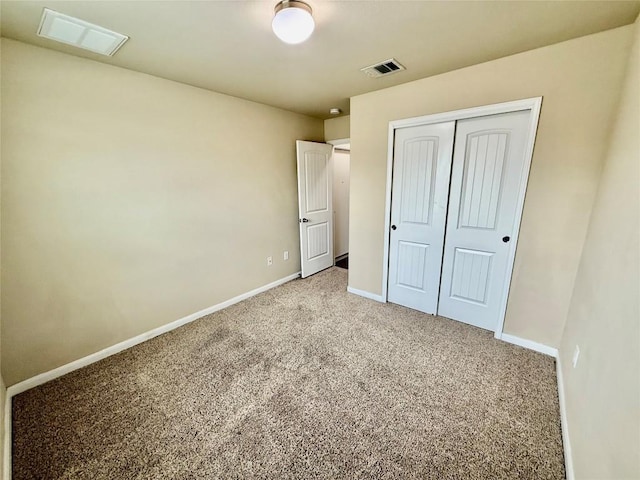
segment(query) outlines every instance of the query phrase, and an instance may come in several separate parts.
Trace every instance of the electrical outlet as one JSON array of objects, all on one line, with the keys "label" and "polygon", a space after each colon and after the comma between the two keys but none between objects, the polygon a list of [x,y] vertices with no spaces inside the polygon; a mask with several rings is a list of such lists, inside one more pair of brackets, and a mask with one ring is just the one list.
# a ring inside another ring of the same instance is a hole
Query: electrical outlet
[{"label": "electrical outlet", "polygon": [[578,345],[576,345],[575,348],[572,360],[573,367],[576,368],[577,366],[578,361],[580,353],[580,349]]},{"label": "electrical outlet", "polygon": [[289,259],[289,253],[288,251],[284,251],[283,256],[283,258],[285,261]]},{"label": "electrical outlet", "polygon": [[270,256],[268,256],[267,259],[267,266],[272,266],[273,262],[273,258]]}]

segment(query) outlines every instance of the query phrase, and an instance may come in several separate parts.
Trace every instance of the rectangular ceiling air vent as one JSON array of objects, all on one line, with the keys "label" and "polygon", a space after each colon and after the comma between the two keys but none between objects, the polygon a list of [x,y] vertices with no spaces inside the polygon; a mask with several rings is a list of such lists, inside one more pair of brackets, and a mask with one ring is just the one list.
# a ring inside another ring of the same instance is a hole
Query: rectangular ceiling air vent
[{"label": "rectangular ceiling air vent", "polygon": [[392,58],[382,62],[369,66],[362,68],[361,71],[373,78],[389,75],[406,69],[396,60]]},{"label": "rectangular ceiling air vent", "polygon": [[36,35],[104,55],[112,56],[130,37],[61,13],[45,8],[44,9],[42,18]]}]

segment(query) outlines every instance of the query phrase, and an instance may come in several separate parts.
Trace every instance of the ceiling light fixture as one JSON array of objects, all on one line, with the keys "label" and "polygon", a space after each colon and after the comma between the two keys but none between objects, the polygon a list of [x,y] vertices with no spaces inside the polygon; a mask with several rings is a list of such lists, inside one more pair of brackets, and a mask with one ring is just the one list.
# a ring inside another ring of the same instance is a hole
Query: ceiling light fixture
[{"label": "ceiling light fixture", "polygon": [[336,107],[332,108],[331,108],[329,113],[332,115],[338,115],[343,112],[342,111],[340,108],[334,108]]},{"label": "ceiling light fixture", "polygon": [[278,38],[284,42],[290,44],[298,44],[303,42],[309,38],[313,31],[315,26],[312,14],[312,9],[307,3],[297,0],[282,0],[276,5],[274,10],[275,14],[272,23],[272,27],[273,31]]}]

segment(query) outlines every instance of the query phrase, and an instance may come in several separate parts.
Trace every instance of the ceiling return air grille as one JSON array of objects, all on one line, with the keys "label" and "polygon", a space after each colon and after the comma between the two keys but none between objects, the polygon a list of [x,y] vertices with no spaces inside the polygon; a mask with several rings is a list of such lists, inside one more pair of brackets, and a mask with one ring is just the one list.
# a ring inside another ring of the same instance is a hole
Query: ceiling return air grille
[{"label": "ceiling return air grille", "polygon": [[111,56],[130,38],[128,36],[112,31],[100,26],[45,8],[44,8],[39,28],[36,35],[104,55]]},{"label": "ceiling return air grille", "polygon": [[405,67],[396,60],[392,58],[379,63],[362,68],[361,71],[373,78],[376,78],[389,75],[405,70]]}]

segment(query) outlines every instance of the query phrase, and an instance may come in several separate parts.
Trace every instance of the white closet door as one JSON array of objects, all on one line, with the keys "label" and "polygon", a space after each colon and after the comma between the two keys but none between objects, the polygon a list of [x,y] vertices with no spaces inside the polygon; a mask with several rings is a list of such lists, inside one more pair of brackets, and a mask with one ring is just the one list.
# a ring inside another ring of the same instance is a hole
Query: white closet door
[{"label": "white closet door", "polygon": [[522,179],[526,178],[525,165],[525,149],[531,112],[523,111],[458,121],[452,171],[451,186],[438,314],[489,330],[495,331],[507,294],[510,249],[515,246],[512,238],[516,225],[519,191],[525,187]]},{"label": "white closet door", "polygon": [[441,269],[449,183],[455,126],[455,121],[437,124],[397,129],[395,135],[391,214],[388,287],[388,300],[426,313],[436,314]]}]

